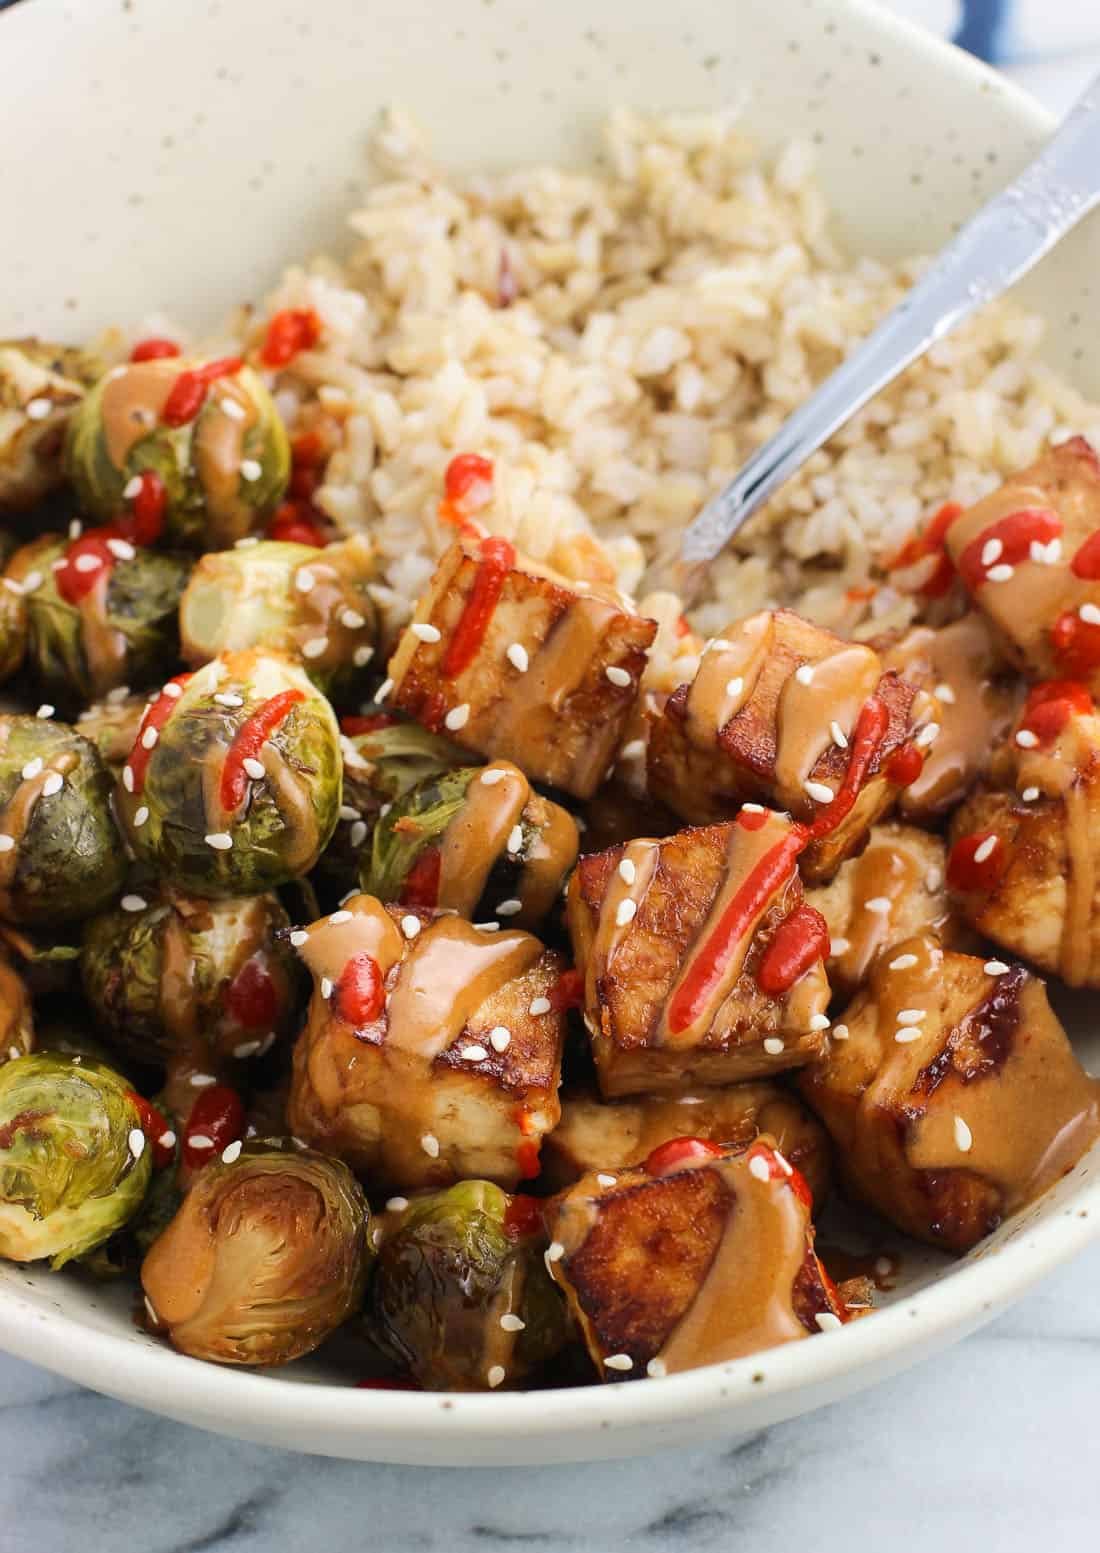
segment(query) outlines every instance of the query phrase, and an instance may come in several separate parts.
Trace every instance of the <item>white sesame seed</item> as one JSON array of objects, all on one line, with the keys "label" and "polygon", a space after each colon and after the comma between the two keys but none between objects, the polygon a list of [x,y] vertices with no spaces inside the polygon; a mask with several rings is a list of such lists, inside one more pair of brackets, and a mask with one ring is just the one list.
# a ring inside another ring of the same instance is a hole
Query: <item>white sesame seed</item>
[{"label": "white sesame seed", "polygon": [[92,554],[81,554],[75,558],[72,564],[77,572],[88,573],[98,570],[104,564],[99,556]]},{"label": "white sesame seed", "polygon": [[943,871],[939,867],[933,866],[927,870],[924,881],[926,889],[931,893],[935,893],[942,887],[943,881]]},{"label": "white sesame seed", "polygon": [[507,1049],[511,1040],[511,1034],[508,1028],[503,1026],[497,1026],[492,1029],[489,1036],[490,1043],[494,1050],[501,1054]]},{"label": "white sesame seed", "polygon": [[213,849],[220,851],[226,851],[232,848],[233,842],[230,834],[223,832],[219,833],[210,833],[204,836],[205,843]]},{"label": "white sesame seed", "polygon": [[549,999],[543,996],[534,998],[529,1006],[528,1012],[532,1016],[541,1016],[551,1011],[552,1005]]},{"label": "white sesame seed", "polygon": [[887,897],[880,896],[870,898],[864,903],[865,909],[877,915],[888,915],[891,909],[891,902]]},{"label": "white sesame seed", "polygon": [[145,729],[141,737],[141,744],[144,749],[149,750],[153,749],[157,743],[159,738],[159,732],[155,726],[150,726]]},{"label": "white sesame seed", "polygon": [[132,544],[122,538],[111,537],[106,541],[107,549],[119,560],[132,560],[136,555],[136,549]]},{"label": "white sesame seed", "polygon": [[830,731],[833,742],[836,746],[842,749],[848,748],[848,739],[838,722],[834,720],[830,725]]},{"label": "white sesame seed", "polygon": [[35,715],[38,719],[47,720],[53,717],[56,709],[53,705],[44,702],[37,710]]},{"label": "white sesame seed", "polygon": [[260,542],[259,536],[245,536],[234,542],[234,548],[249,548],[258,545]]},{"label": "white sesame seed", "polygon": [[21,774],[24,780],[31,780],[38,776],[43,770],[44,763],[42,757],[35,757],[23,766]]},{"label": "white sesame seed", "polygon": [[849,1029],[847,1025],[843,1023],[836,1023],[832,1029],[832,1037],[836,1040],[845,1040],[849,1038]]},{"label": "white sesame seed", "polygon": [[262,474],[262,466],[259,461],[252,459],[242,459],[240,465],[240,471],[242,476],[246,481],[253,482],[260,479]]},{"label": "white sesame seed", "polygon": [[449,710],[444,719],[444,726],[450,731],[457,731],[464,727],[469,720],[470,708],[468,703],[463,703]]},{"label": "white sesame seed", "polygon": [[361,816],[359,810],[352,806],[345,803],[340,805],[338,813],[340,819],[346,821],[353,821],[358,820]]},{"label": "white sesame seed", "polygon": [[224,1164],[234,1164],[240,1155],[242,1150],[242,1143],[239,1139],[227,1145],[221,1155],[221,1159]]},{"label": "white sesame seed", "polygon": [[120,704],[127,699],[130,693],[129,687],[124,685],[115,688],[108,692],[106,699],[109,704],[114,705]]},{"label": "white sesame seed", "polygon": [[806,780],[803,785],[808,796],[817,803],[831,803],[835,796],[834,790],[825,784],[810,780]]},{"label": "white sesame seed", "polygon": [[199,1073],[193,1073],[189,1079],[189,1083],[192,1087],[203,1088],[216,1084],[217,1080],[215,1076],[209,1074]]},{"label": "white sesame seed", "polygon": [[311,639],[304,643],[301,650],[304,657],[311,660],[318,658],[327,651],[329,644],[328,637],[322,636]]},{"label": "white sesame seed", "polygon": [[620,1353],[608,1356],[603,1362],[605,1367],[614,1370],[624,1372],[633,1368],[633,1359],[627,1354]]},{"label": "white sesame seed", "polygon": [[550,1243],[545,1253],[545,1260],[549,1263],[553,1263],[559,1260],[564,1256],[565,1248],[561,1242],[555,1240]]},{"label": "white sesame seed", "polygon": [[167,1129],[159,1135],[156,1141],[161,1146],[165,1148],[171,1148],[175,1146],[177,1140],[175,1130]]},{"label": "white sesame seed", "polygon": [[132,1128],[128,1134],[128,1148],[135,1161],[140,1159],[144,1151],[146,1143],[144,1132],[139,1128]]},{"label": "white sesame seed", "polygon": [[505,1313],[500,1318],[500,1325],[503,1330],[510,1332],[517,1332],[525,1330],[526,1324],[519,1316],[513,1313]]},{"label": "white sesame seed", "polygon": [[327,999],[331,996],[334,989],[334,985],[332,979],[326,976],[321,978],[320,985],[320,991],[323,998]]},{"label": "white sesame seed", "polygon": [[350,630],[358,630],[366,625],[366,619],[360,612],[352,608],[348,607],[340,611],[339,620],[344,627]]},{"label": "white sesame seed", "polygon": [[763,1042],[763,1048],[766,1053],[773,1056],[782,1054],[785,1049],[785,1043],[782,1039],[775,1037],[767,1037]]},{"label": "white sesame seed", "polygon": [[1086,602],[1080,606],[1078,611],[1079,617],[1084,623],[1095,625],[1100,625],[1100,607],[1091,602]]},{"label": "white sesame seed", "polygon": [[842,1323],[839,1317],[831,1312],[817,1312],[815,1316],[815,1321],[822,1332],[837,1330],[841,1329]]},{"label": "white sesame seed", "polygon": [[617,926],[625,926],[631,922],[637,913],[637,904],[634,900],[627,898],[620,902],[616,911],[615,921]]},{"label": "white sesame seed", "polygon": [[664,1378],[667,1374],[667,1366],[664,1360],[658,1357],[654,1357],[648,1361],[646,1368],[648,1376],[652,1378]]},{"label": "white sesame seed", "polygon": [[620,752],[620,758],[627,760],[635,760],[643,758],[646,752],[646,745],[644,739],[635,739],[624,745]]},{"label": "white sesame seed", "polygon": [[39,397],[31,400],[25,405],[25,414],[31,421],[43,420],[51,414],[53,406],[49,399]]},{"label": "white sesame seed", "polygon": [[994,976],[1006,974],[1010,968],[1007,963],[999,960],[992,960],[985,962],[983,968],[986,973]]},{"label": "white sesame seed", "polygon": [[952,687],[945,682],[935,686],[934,690],[934,694],[937,699],[947,705],[952,705],[956,703],[956,694]]},{"label": "white sesame seed", "polygon": [[795,672],[795,676],[796,681],[804,686],[808,686],[812,685],[814,677],[814,666],[809,664],[802,664]]},{"label": "white sesame seed", "polygon": [[366,837],[368,828],[365,822],[361,820],[357,820],[352,824],[349,835],[350,844],[357,849],[362,844]]},{"label": "white sesame seed", "polygon": [[419,918],[411,914],[407,914],[401,918],[401,929],[406,939],[411,940],[415,938],[419,933],[421,929],[421,924]]},{"label": "white sesame seed", "polygon": [[919,1024],[926,1015],[926,1009],[903,1009],[896,1015],[897,1023],[902,1026]]},{"label": "white sesame seed", "polygon": [[120,905],[122,910],[128,913],[135,913],[145,910],[147,906],[146,898],[138,894],[126,894],[121,898]]},{"label": "white sesame seed", "polygon": [[409,1198],[398,1195],[392,1197],[386,1201],[385,1206],[386,1211],[397,1212],[402,1212],[409,1207]]},{"label": "white sesame seed", "polygon": [[438,1158],[440,1151],[440,1145],[438,1140],[434,1134],[426,1133],[420,1137],[420,1143],[422,1150],[432,1158]]},{"label": "white sesame seed", "polygon": [[177,683],[170,681],[162,687],[161,694],[174,700],[179,698],[183,692],[183,687]]},{"label": "white sesame seed", "polygon": [[289,937],[289,941],[292,946],[297,948],[305,945],[308,941],[309,935],[305,930],[298,929],[290,933]]},{"label": "white sesame seed", "polygon": [[628,671],[616,665],[610,665],[605,668],[605,676],[612,685],[624,689],[632,683],[632,677]]},{"label": "white sesame seed", "polygon": [[937,722],[933,721],[924,726],[916,736],[914,743],[919,748],[926,748],[933,744],[939,736],[942,726]]},{"label": "white sesame seed", "polygon": [[743,812],[762,814],[766,812],[765,807],[757,803],[751,802],[747,802],[742,804],[741,808]]},{"label": "white sesame seed", "polygon": [[1033,730],[1022,728],[1015,735],[1015,742],[1019,747],[1027,749],[1036,748],[1040,742],[1038,737]]},{"label": "white sesame seed", "polygon": [[496,785],[504,779],[507,773],[502,769],[490,767],[484,770],[480,778],[480,782],[484,785],[488,786],[492,786]]},{"label": "white sesame seed", "polygon": [[64,779],[61,773],[52,772],[47,777],[42,787],[42,796],[47,797],[53,796],[60,792],[64,785]]},{"label": "white sesame seed", "polygon": [[522,827],[518,822],[512,828],[507,839],[506,848],[509,854],[513,855],[519,852],[523,845],[523,832]]},{"label": "white sesame seed", "polygon": [[363,645],[356,648],[353,654],[353,664],[357,667],[365,667],[374,656],[374,648],[368,645]]},{"label": "white sesame seed", "polygon": [[231,1051],[235,1059],[244,1060],[258,1053],[262,1043],[258,1040],[250,1040],[238,1044]]},{"label": "white sesame seed", "polygon": [[330,924],[337,925],[352,920],[352,913],[346,910],[341,909],[331,914],[328,920]]},{"label": "white sesame seed", "polygon": [[[23,587],[21,583],[15,579],[5,577],[1,579],[3,587],[9,592],[17,596],[21,596],[23,592]],[[55,570],[65,566],[68,563],[64,560],[52,564]]]},{"label": "white sesame seed", "polygon": [[41,585],[43,581],[43,573],[39,570],[32,570],[22,579],[22,588],[24,594],[29,594],[35,592]]},{"label": "white sesame seed", "polygon": [[484,1061],[488,1058],[488,1052],[485,1047],[476,1044],[463,1047],[459,1054],[462,1059],[468,1061],[476,1063]]},{"label": "white sesame seed", "polygon": [[505,1379],[506,1373],[504,1368],[499,1365],[494,1365],[487,1371],[487,1380],[488,1386],[492,1389],[499,1387]]},{"label": "white sesame seed", "polygon": [[1003,563],[991,567],[986,574],[987,580],[996,583],[1008,581],[1014,576],[1014,566]]},{"label": "white sesame seed", "polygon": [[15,846],[15,840],[13,836],[4,833],[0,833],[0,853],[6,853],[12,851]]},{"label": "white sesame seed", "polygon": [[636,880],[636,866],[630,858],[623,857],[618,864],[618,872],[620,876],[627,885],[633,885]]},{"label": "white sesame seed", "polygon": [[763,1155],[757,1154],[750,1159],[748,1167],[751,1175],[758,1180],[765,1182],[770,1181],[770,1171],[766,1160]]},{"label": "white sesame seed", "polygon": [[982,566],[988,568],[994,565],[999,559],[1003,552],[1003,542],[998,538],[991,538],[984,545],[981,551],[980,560]]},{"label": "white sesame seed", "polygon": [[214,1142],[209,1136],[201,1134],[191,1134],[187,1140],[188,1146],[193,1149],[205,1150],[214,1148]]},{"label": "white sesame seed", "polygon": [[243,769],[249,777],[255,780],[259,780],[264,778],[266,774],[264,765],[257,759],[253,757],[245,757],[242,762]]},{"label": "white sesame seed", "polygon": [[894,1036],[895,1043],[903,1044],[907,1044],[915,1041],[921,1038],[923,1034],[923,1030],[919,1027],[903,1027],[896,1030]]},{"label": "white sesame seed", "polygon": [[507,647],[506,656],[513,667],[520,673],[526,673],[529,667],[529,656],[525,647],[517,641]]},{"label": "white sesame seed", "polygon": [[1029,786],[1024,789],[1020,795],[1022,801],[1029,803],[1036,801],[1040,796],[1040,789],[1036,786]]},{"label": "white sesame seed", "polygon": [[306,566],[302,566],[295,575],[295,586],[298,591],[307,595],[314,587],[316,582],[316,575]]},{"label": "white sesame seed", "polygon": [[485,922],[477,923],[472,924],[475,930],[490,933],[500,931],[501,924],[497,921],[489,921]]},{"label": "white sesame seed", "polygon": [[972,1132],[965,1120],[960,1116],[956,1115],[954,1119],[954,1135],[956,1144],[960,1151],[966,1153],[971,1150],[973,1142]]},{"label": "white sesame seed", "polygon": [[523,904],[521,900],[517,898],[509,898],[497,904],[495,909],[500,917],[505,917],[514,916],[523,910]]},{"label": "white sesame seed", "polygon": [[227,396],[221,396],[217,401],[219,409],[233,420],[242,421],[246,418],[247,413],[244,407],[236,400]]},{"label": "white sesame seed", "polygon": [[611,1187],[617,1183],[617,1178],[615,1175],[606,1173],[598,1173],[596,1178],[598,1184],[604,1187]]},{"label": "white sesame seed", "polygon": [[851,947],[849,939],[844,937],[836,937],[830,939],[830,952],[833,957],[841,956],[848,952],[849,948]]},{"label": "white sesame seed", "polygon": [[973,854],[974,862],[981,863],[985,861],[993,854],[998,844],[999,837],[991,835],[981,842]]},{"label": "white sesame seed", "polygon": [[383,704],[394,688],[394,682],[392,678],[387,678],[379,687],[375,694],[374,698],[377,704]]},{"label": "white sesame seed", "polygon": [[744,687],[744,680],[742,676],[735,676],[726,682],[725,691],[726,695],[734,700],[742,694]]},{"label": "white sesame seed", "polygon": [[827,1016],[822,1013],[816,1013],[809,1018],[809,1028],[813,1031],[821,1031],[828,1028],[830,1022]]},{"label": "white sesame seed", "polygon": [[238,709],[244,705],[244,700],[239,694],[228,692],[219,692],[214,694],[212,698],[214,702],[228,709]]},{"label": "white sesame seed", "polygon": [[409,627],[412,635],[422,642],[434,644],[440,641],[441,633],[439,629],[429,623],[416,622]]}]

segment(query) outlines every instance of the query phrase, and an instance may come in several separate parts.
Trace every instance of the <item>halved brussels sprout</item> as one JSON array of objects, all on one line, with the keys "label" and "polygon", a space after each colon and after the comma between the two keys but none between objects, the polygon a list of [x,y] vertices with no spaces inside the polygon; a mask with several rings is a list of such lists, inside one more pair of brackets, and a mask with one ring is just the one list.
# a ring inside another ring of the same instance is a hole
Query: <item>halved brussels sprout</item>
[{"label": "halved brussels sprout", "polygon": [[546,1242],[539,1219],[526,1211],[533,1200],[512,1197],[488,1181],[467,1181],[414,1198],[383,1238],[373,1285],[371,1306],[382,1345],[409,1370],[420,1384],[430,1390],[478,1390],[521,1381],[560,1351],[573,1336],[569,1315],[542,1260]]},{"label": "halved brussels sprout", "polygon": [[453,910],[472,920],[507,920],[510,926],[535,928],[559,900],[562,882],[578,857],[578,832],[575,820],[565,810],[534,792],[520,770],[507,761],[495,761],[488,766],[455,768],[416,784],[375,823],[369,852],[361,854],[360,889],[382,901]]},{"label": "halved brussels sprout", "polygon": [[300,662],[318,686],[330,693],[350,687],[373,659],[377,641],[377,612],[366,586],[374,571],[373,548],[363,536],[357,535],[324,548],[266,540],[202,556],[180,602],[180,630],[185,661],[197,667],[221,653],[255,647],[281,652]]},{"label": "halved brussels sprout", "polygon": [[26,620],[26,661],[39,686],[61,704],[83,703],[123,685],[144,687],[164,678],[175,667],[179,654],[178,606],[191,570],[191,558],[138,547],[104,528],[87,531],[73,541],[47,534],[16,551],[6,569],[4,582],[14,581],[22,590],[21,603]]},{"label": "halved brussels sprout", "polygon": [[84,991],[98,1021],[113,1043],[143,1063],[158,1066],[183,1061],[192,1072],[219,1073],[232,1063],[266,1053],[277,1036],[292,1033],[302,972],[294,952],[275,935],[290,926],[286,913],[273,895],[223,900],[201,900],[170,891],[135,892],[125,895],[118,906],[91,919],[85,926],[81,966]]},{"label": "halved brussels sprout", "polygon": [[63,477],[62,446],[66,424],[103,367],[97,359],[85,351],[26,338],[0,341],[0,513],[16,513],[32,508],[58,484]]},{"label": "halved brussels sprout", "polygon": [[5,557],[5,575],[0,578],[0,683],[10,678],[21,666],[25,657],[28,635],[28,621],[26,604],[21,583],[14,577],[6,576],[6,564],[9,557]]},{"label": "halved brussels sprout", "polygon": [[126,864],[110,808],[111,781],[93,745],[65,724],[29,716],[0,716],[0,914],[16,923],[71,922],[103,907],[120,888]]},{"label": "halved brussels sprout", "polygon": [[0,1064],[24,1057],[34,1049],[35,1039],[33,1012],[30,994],[22,978],[8,963],[0,958]]},{"label": "halved brussels sprout", "polygon": [[173,1219],[149,1250],[141,1269],[142,1284],[157,1325],[183,1353],[224,1363],[270,1365],[286,1363],[313,1350],[358,1308],[366,1285],[369,1207],[354,1177],[342,1163],[282,1140],[258,1140],[231,1147],[198,1174]]},{"label": "halved brussels sprout", "polygon": [[79,714],[75,724],[76,731],[95,745],[104,764],[117,776],[134,746],[148,702],[147,696],[139,693],[128,693],[125,687],[120,687],[100,700],[94,702]]},{"label": "halved brussels sprout", "polygon": [[132,518],[144,539],[201,550],[227,547],[262,524],[280,502],[289,477],[289,442],[277,409],[259,377],[235,357],[206,363],[167,357],[114,368],[98,380],[68,428],[65,463],[83,510],[109,523],[124,514]]},{"label": "halved brussels sprout", "polygon": [[139,1211],[151,1174],[151,1151],[146,1148],[137,1099],[126,1080],[110,1068],[83,1058],[70,1058],[54,1052],[40,1052],[0,1066],[0,1255],[22,1263],[48,1257],[54,1269],[102,1244]]},{"label": "halved brussels sprout", "polygon": [[169,883],[200,896],[219,898],[263,893],[310,870],[328,841],[337,821],[341,798],[341,760],[338,729],[332,709],[301,668],[286,659],[256,651],[224,655],[192,674],[170,682],[146,713],[137,741],[122,771],[117,798],[118,813],[137,856]]}]

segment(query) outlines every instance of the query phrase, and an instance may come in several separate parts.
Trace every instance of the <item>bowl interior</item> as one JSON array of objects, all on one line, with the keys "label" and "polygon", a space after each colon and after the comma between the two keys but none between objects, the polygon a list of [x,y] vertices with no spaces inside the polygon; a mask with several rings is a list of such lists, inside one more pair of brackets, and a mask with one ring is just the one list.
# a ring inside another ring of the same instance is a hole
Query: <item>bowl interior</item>
[{"label": "bowl interior", "polygon": [[[0,332],[82,337],[110,323],[157,310],[195,324],[263,291],[287,260],[344,244],[342,218],[366,184],[365,138],[379,108],[394,101],[423,121],[441,158],[460,167],[584,161],[599,155],[599,120],[616,102],[656,110],[735,109],[766,150],[797,136],[817,145],[821,180],[851,247],[882,258],[931,249],[1031,155],[1048,127],[1044,115],[1009,85],[860,0],[681,0],[674,8],[647,0],[559,0],[550,8],[513,0],[317,0],[308,8],[248,0],[194,7],[158,0],[123,9],[112,0],[84,0],[78,9],[45,0],[0,16],[0,92],[10,129],[0,140],[0,178],[21,233],[6,249]],[[0,1263],[0,1342],[91,1384],[191,1421],[299,1448],[410,1461],[566,1459],[647,1449],[714,1429],[750,1428],[848,1391],[969,1329],[1082,1242],[1100,1213],[1100,1148],[1059,1189],[956,1267],[935,1254],[907,1246],[888,1311],[831,1340],[667,1381],[573,1393],[437,1399],[350,1391],[354,1374],[319,1355],[276,1380],[203,1366],[175,1357],[132,1327],[132,1292]],[[1091,221],[1032,278],[1025,295],[1049,322],[1049,358],[1086,390],[1100,391],[1100,366],[1082,351],[1082,319],[1096,317],[1091,285],[1100,257],[1100,228]],[[1100,1072],[1100,1037],[1082,1002],[1069,1014],[1087,1063]],[[849,1231],[841,1222],[822,1231],[834,1242]],[[34,123],[34,140],[10,128]]]}]

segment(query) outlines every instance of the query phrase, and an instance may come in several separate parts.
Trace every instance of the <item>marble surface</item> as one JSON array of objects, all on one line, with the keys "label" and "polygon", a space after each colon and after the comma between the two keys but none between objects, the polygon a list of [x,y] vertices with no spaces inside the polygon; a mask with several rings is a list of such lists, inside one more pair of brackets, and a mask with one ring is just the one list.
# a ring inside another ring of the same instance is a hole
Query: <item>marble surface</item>
[{"label": "marble surface", "polygon": [[[987,1329],[937,1360],[847,1402],[745,1438],[656,1459],[572,1468],[431,1472],[297,1456],[210,1436],[106,1400],[13,1359],[0,1358],[0,1552],[89,1553],[120,1547],[131,1553],[286,1553],[306,1547],[467,1553],[471,1550],[617,1550],[732,1549],[766,1537],[768,1546],[846,1553],[855,1545],[888,1546],[896,1553],[1029,1552],[1039,1540],[1063,1553],[1096,1548],[1100,1510],[1095,1464],[1100,1366],[1100,1244]],[[1021,82],[1060,111],[1100,63],[1100,13],[1073,0],[1041,0],[1042,30],[1033,1],[894,0],[893,8],[950,36],[966,21]]]}]

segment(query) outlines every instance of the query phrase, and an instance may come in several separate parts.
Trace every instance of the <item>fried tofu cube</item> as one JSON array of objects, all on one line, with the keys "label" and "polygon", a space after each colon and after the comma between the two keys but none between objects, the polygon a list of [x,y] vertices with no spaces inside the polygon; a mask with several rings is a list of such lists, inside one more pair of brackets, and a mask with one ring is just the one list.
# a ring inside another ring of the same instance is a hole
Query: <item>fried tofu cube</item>
[{"label": "fried tofu cube", "polygon": [[947,879],[960,912],[979,933],[1072,986],[1100,986],[1100,721],[1083,686],[1059,681],[1036,686],[1013,734],[995,754],[987,782],[975,790],[953,817]]},{"label": "fried tofu cube", "polygon": [[871,825],[890,809],[900,791],[920,773],[924,753],[939,733],[936,699],[885,667],[872,648],[848,642],[786,610],[763,611],[736,623],[706,648],[693,683],[677,688],[653,723],[648,750],[648,777],[651,793],[686,820],[698,823],[729,817],[745,801],[761,802],[786,811],[813,830],[803,861],[803,876],[812,883],[828,877],[862,844]]},{"label": "fried tofu cube", "polygon": [[584,984],[584,1010],[601,1091],[608,1098],[637,1094],[671,1094],[763,1076],[807,1062],[819,1053],[826,1038],[829,989],[822,963],[827,947],[823,922],[804,908],[797,863],[802,836],[787,818],[756,807],[725,824],[687,829],[661,841],[643,838],[581,858],[569,885],[566,909],[576,964]]},{"label": "fried tofu cube", "polygon": [[792,1166],[762,1141],[743,1151],[727,1151],[696,1139],[681,1139],[659,1148],[644,1164],[620,1172],[613,1181],[587,1174],[558,1199],[548,1222],[552,1239],[546,1262],[565,1294],[601,1378],[612,1382],[666,1375],[748,1354],[840,1326],[848,1314],[814,1254],[809,1190]]},{"label": "fried tofu cube", "polygon": [[932,935],[920,935],[901,944],[891,959],[882,959],[843,1017],[848,1034],[800,1076],[801,1093],[822,1119],[836,1143],[839,1168],[851,1192],[911,1236],[950,1251],[963,1253],[1067,1172],[1100,1134],[1100,1085],[1084,1072],[1047,1000],[1044,983],[1021,967],[944,950]]},{"label": "fried tofu cube", "polygon": [[457,917],[383,906],[371,896],[357,895],[344,908],[292,936],[315,981],[308,1019],[295,1048],[287,1121],[294,1136],[342,1159],[378,1191],[443,1186],[471,1176],[491,1180],[508,1189],[537,1174],[541,1138],[556,1125],[564,1017],[550,1002],[562,969],[562,959],[524,931],[484,932]]},{"label": "fried tofu cube", "polygon": [[511,759],[529,777],[581,798],[591,796],[606,775],[639,692],[639,683],[657,625],[633,612],[627,600],[606,585],[571,581],[518,555],[505,539],[462,540],[446,551],[391,660],[392,702],[429,728],[445,732],[464,747],[484,757]]},{"label": "fried tofu cube", "polygon": [[999,637],[980,612],[973,611],[941,629],[918,625],[892,645],[880,650],[884,666],[901,674],[909,682],[933,693],[939,706],[939,734],[926,752],[921,774],[899,795],[898,809],[903,818],[934,821],[958,804],[985,772],[992,752],[1010,730],[1023,696],[1018,677],[1009,669]]},{"label": "fried tofu cube", "polygon": [[845,862],[830,883],[807,891],[806,901],[823,915],[829,929],[830,953],[825,966],[834,995],[850,998],[857,992],[880,957],[903,940],[925,930],[935,931],[942,941],[955,944],[963,929],[952,914],[945,885],[946,848],[940,837],[892,820],[873,826],[862,854]]},{"label": "fried tofu cube", "polygon": [[1003,485],[958,517],[946,531],[947,552],[971,595],[999,631],[1014,662],[1033,679],[1068,677],[1084,680],[1095,694],[1100,694],[1100,460],[1085,438],[1077,437],[1047,449],[1031,466],[1010,478]]},{"label": "fried tofu cube", "polygon": [[656,1148],[678,1137],[696,1137],[731,1148],[744,1148],[761,1136],[770,1141],[804,1178],[818,1207],[827,1195],[831,1165],[829,1138],[817,1120],[791,1093],[770,1082],[750,1082],[674,1098],[647,1098],[604,1103],[592,1089],[584,1088],[563,1094],[561,1122],[543,1143],[543,1180],[554,1190],[561,1190],[592,1171],[605,1174],[642,1163]]}]

